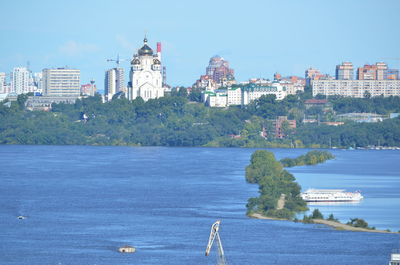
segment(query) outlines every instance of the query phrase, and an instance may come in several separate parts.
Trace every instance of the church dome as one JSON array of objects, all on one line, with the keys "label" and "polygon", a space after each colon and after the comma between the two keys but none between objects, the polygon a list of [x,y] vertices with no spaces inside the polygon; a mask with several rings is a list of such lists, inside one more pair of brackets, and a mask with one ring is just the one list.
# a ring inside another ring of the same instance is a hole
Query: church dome
[{"label": "church dome", "polygon": [[153,55],[153,51],[147,44],[147,38],[145,38],[144,41],[144,43],[143,47],[139,49],[138,53],[140,56],[147,55]]},{"label": "church dome", "polygon": [[136,58],[132,60],[131,63],[131,64],[138,65],[140,64],[140,60]]}]

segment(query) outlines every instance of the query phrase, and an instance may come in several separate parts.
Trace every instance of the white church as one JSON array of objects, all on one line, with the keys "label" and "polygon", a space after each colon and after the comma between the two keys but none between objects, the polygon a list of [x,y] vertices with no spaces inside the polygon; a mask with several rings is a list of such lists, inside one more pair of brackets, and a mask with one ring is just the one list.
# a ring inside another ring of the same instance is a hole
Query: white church
[{"label": "white church", "polygon": [[157,53],[154,54],[152,49],[148,46],[147,42],[147,38],[145,38],[143,47],[139,49],[137,54],[134,55],[131,61],[130,80],[128,87],[128,99],[133,100],[138,97],[142,97],[144,101],[151,99],[159,98],[164,96],[163,79],[162,75],[161,58],[161,45],[159,42],[157,45]]}]

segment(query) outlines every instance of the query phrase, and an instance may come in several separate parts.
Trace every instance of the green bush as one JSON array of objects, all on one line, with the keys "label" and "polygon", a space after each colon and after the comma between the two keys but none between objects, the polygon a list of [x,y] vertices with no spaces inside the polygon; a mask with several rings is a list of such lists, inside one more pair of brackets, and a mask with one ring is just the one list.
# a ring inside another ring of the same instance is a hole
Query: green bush
[{"label": "green bush", "polygon": [[313,219],[324,219],[322,213],[317,209],[315,209],[312,214],[311,217]]}]

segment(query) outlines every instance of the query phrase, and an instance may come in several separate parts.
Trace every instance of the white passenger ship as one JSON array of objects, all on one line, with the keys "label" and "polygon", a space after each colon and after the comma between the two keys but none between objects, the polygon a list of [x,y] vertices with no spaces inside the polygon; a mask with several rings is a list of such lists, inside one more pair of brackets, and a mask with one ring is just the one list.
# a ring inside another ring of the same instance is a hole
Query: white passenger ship
[{"label": "white passenger ship", "polygon": [[350,202],[359,201],[363,199],[363,197],[359,191],[353,192],[346,192],[345,190],[335,189],[309,189],[305,192],[300,194],[300,195],[304,201],[309,202]]},{"label": "white passenger ship", "polygon": [[390,259],[389,265],[400,265],[400,249],[398,250],[393,250],[392,254],[391,255],[391,261]]}]

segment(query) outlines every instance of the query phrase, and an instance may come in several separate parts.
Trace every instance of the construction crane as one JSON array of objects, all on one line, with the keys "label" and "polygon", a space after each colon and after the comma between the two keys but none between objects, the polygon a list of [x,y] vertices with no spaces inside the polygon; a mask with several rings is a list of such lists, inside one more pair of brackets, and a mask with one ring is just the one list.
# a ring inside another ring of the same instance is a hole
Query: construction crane
[{"label": "construction crane", "polygon": [[119,68],[119,64],[124,61],[130,61],[127,59],[120,59],[119,54],[117,54],[117,58],[115,59],[107,59],[107,62],[115,62],[117,66],[117,68]]},{"label": "construction crane", "polygon": [[208,256],[209,254],[214,241],[215,241],[216,238],[217,249],[218,247],[217,265],[227,265],[227,262],[226,262],[224,253],[221,241],[219,234],[219,226],[221,221],[219,220],[218,220],[212,225],[208,243],[206,249],[205,255]]}]

